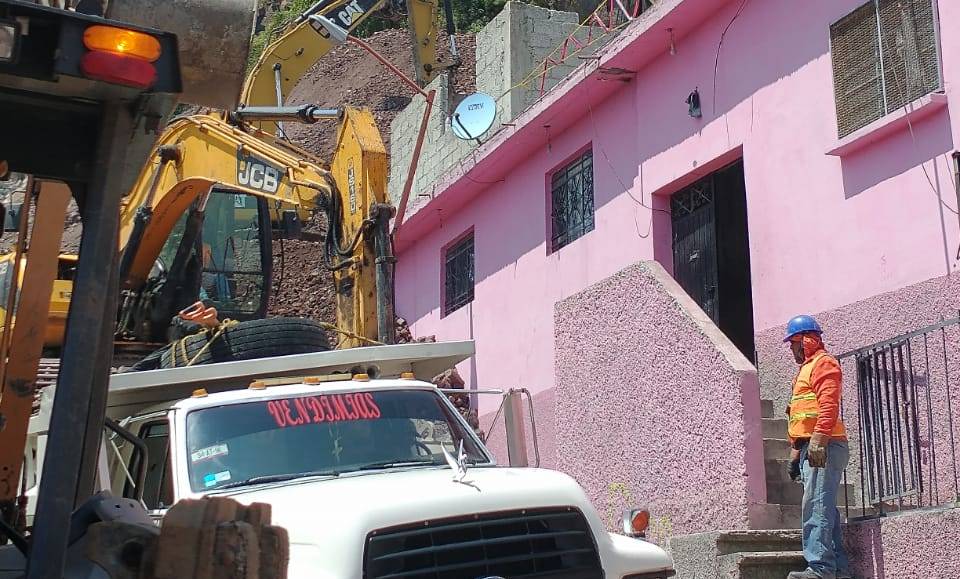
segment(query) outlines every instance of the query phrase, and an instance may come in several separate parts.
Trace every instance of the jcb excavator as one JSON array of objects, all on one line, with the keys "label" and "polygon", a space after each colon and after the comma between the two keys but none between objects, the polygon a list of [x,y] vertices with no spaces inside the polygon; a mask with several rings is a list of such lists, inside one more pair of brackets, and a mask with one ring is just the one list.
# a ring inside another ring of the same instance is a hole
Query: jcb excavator
[{"label": "jcb excavator", "polygon": [[[270,211],[285,207],[325,210],[330,221],[325,264],[335,271],[338,300],[338,324],[352,340],[340,343],[349,347],[376,339],[392,342],[392,260],[388,230],[393,208],[386,201],[386,154],[369,112],[348,109],[325,111],[309,106],[293,108],[256,104],[263,94],[259,78],[267,62],[274,74],[274,93],[282,104],[283,86],[292,86],[308,66],[331,48],[327,23],[337,18],[347,32],[387,2],[324,1],[312,6],[290,30],[266,50],[254,74],[245,82],[244,98],[235,109],[224,98],[196,101],[228,112],[185,118],[171,124],[155,143],[148,162],[130,186],[129,170],[139,150],[129,150],[108,184],[130,190],[119,209],[121,258],[117,267],[100,260],[100,298],[90,295],[94,260],[109,259],[109,230],[88,230],[99,220],[110,223],[110,209],[88,216],[92,210],[81,205],[85,230],[77,270],[77,292],[69,279],[56,290],[71,301],[59,382],[72,385],[57,392],[52,425],[68,411],[87,418],[73,462],[82,467],[70,477],[81,482],[75,498],[82,499],[89,484],[102,417],[103,386],[76,387],[78,368],[89,368],[93,375],[109,367],[111,354],[102,343],[108,334],[140,344],[162,339],[169,318],[202,292],[227,315],[237,318],[262,316],[270,293]],[[15,340],[29,332],[35,343],[40,301],[46,303],[55,282],[32,283],[31,271],[55,272],[50,265],[32,266],[35,261],[49,263],[52,244],[38,241],[57,221],[44,216],[58,211],[38,210],[30,240],[30,268],[25,267],[23,225],[17,252],[7,260],[7,287],[23,285],[23,292],[12,290],[4,308],[19,314],[20,323],[3,320]],[[15,369],[12,355],[0,404],[5,420],[16,414],[1,434],[0,480],[0,507],[8,508],[18,496],[19,461],[14,455],[22,445],[29,408],[11,398],[34,397],[37,360]],[[337,150],[328,170],[280,137],[254,127],[254,122],[272,131],[272,122],[311,121],[339,118]],[[436,2],[409,0],[411,25],[418,50],[418,80],[424,84],[438,71],[435,56]],[[228,38],[239,30],[227,20],[219,34],[189,24],[189,14],[177,14],[181,53],[208,38]],[[207,54],[203,65],[184,71],[194,89],[213,94],[221,77]],[[135,2],[112,1],[113,17],[157,23],[170,13],[131,9]],[[172,109],[168,101],[162,112],[122,105],[136,113],[148,132],[161,125]],[[40,177],[61,177],[56,171],[43,171],[43,163],[24,163],[6,147],[0,153],[15,158],[9,168]],[[118,137],[92,159],[99,168],[114,161],[124,136],[112,126]],[[91,364],[76,364],[80,346],[78,324],[85,324]],[[54,494],[42,485],[36,525],[45,524],[44,504]],[[117,41],[115,52],[133,50],[137,57],[149,61],[149,42],[146,51]],[[14,40],[38,31],[21,18],[14,30]],[[156,76],[175,89],[174,63]],[[42,206],[61,198],[45,188],[37,198]],[[72,468],[67,464],[57,469],[46,468],[45,480],[63,475]],[[60,272],[70,271],[74,257],[60,256]],[[13,375],[26,377],[29,388],[10,385]],[[65,445],[64,428],[51,441],[51,448]],[[83,37],[86,49],[96,53],[96,38]],[[116,284],[124,290],[118,304],[110,301]],[[25,4],[17,0],[0,0],[0,8]],[[27,297],[28,289],[47,286],[47,291]],[[154,79],[138,78],[139,86],[146,89]],[[76,302],[93,299],[99,312],[93,315],[88,302]],[[6,527],[4,534],[15,538],[16,531]],[[12,521],[0,511],[0,523]],[[294,63],[284,73],[282,62]],[[48,451],[46,463],[56,459]],[[91,59],[94,65],[110,61]],[[117,311],[116,327],[110,320]]]},{"label": "jcb excavator", "polygon": [[[175,10],[160,9],[141,0],[110,0],[109,5],[83,0],[65,11],[66,2],[52,0],[42,5],[20,0],[0,0],[0,181],[13,172],[29,175],[23,214],[36,202],[32,228],[21,215],[17,229],[17,250],[22,253],[29,236],[30,264],[23,269],[20,258],[8,263],[10,286],[22,285],[16,309],[20,321],[14,326],[6,319],[0,353],[0,577],[42,579],[69,577],[210,577],[209,563],[220,561],[219,572],[232,576],[242,572],[218,555],[229,551],[237,561],[260,561],[258,568],[242,570],[246,578],[286,578],[287,531],[270,525],[270,511],[257,504],[247,508],[232,501],[218,501],[216,513],[201,504],[182,503],[166,520],[164,530],[153,525],[140,504],[104,493],[95,494],[97,457],[104,421],[117,290],[116,261],[119,205],[157,140],[157,128],[169,120],[179,100],[213,107],[234,108],[241,84],[255,10],[254,0],[175,0]],[[75,262],[75,280],[63,348],[60,382],[67,386],[56,393],[45,444],[47,458],[33,526],[25,533],[18,491],[25,438],[38,378],[38,366],[66,208],[71,197],[76,200],[84,224],[80,255]],[[242,531],[247,540],[242,546],[230,541],[218,531],[225,526]],[[13,310],[17,291],[10,291],[3,305]],[[205,545],[189,538],[192,534],[211,538]]]},{"label": "jcb excavator", "polygon": [[[393,342],[392,265],[388,228],[393,211],[386,196],[386,152],[370,112],[351,108],[323,109],[311,105],[284,107],[283,98],[312,64],[329,52],[336,42],[326,27],[341,25],[348,34],[378,11],[400,11],[397,0],[320,0],[306,11],[277,39],[268,45],[244,82],[237,109],[181,118],[167,127],[120,209],[120,283],[122,292],[117,329],[117,362],[125,364],[167,341],[170,321],[185,306],[200,298],[223,318],[241,321],[265,317],[271,291],[272,233],[285,220],[305,219],[318,210],[326,213],[329,231],[324,246],[324,266],[333,270],[337,292],[337,328],[346,337],[337,341],[344,348],[374,341]],[[452,61],[440,64],[437,55],[439,0],[406,0],[406,13],[413,42],[418,85],[428,84],[444,68],[457,65],[449,2],[445,2]],[[337,144],[329,167],[284,139],[280,122],[339,122]],[[71,283],[60,275],[52,298],[45,345],[54,355],[61,342]],[[0,287],[11,283],[14,255],[0,256]],[[69,272],[74,256],[62,255],[60,272]]]}]

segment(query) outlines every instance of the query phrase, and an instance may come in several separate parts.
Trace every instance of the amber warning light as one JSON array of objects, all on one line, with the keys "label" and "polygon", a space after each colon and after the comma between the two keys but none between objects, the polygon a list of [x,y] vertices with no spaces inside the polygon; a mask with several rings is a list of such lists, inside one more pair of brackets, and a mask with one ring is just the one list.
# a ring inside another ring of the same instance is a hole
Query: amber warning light
[{"label": "amber warning light", "polygon": [[161,56],[161,47],[159,41],[151,35],[130,30],[100,25],[87,27],[83,35],[84,46],[89,50],[81,59],[80,67],[84,75],[92,79],[144,89],[153,85],[157,77],[157,72],[153,63]]}]

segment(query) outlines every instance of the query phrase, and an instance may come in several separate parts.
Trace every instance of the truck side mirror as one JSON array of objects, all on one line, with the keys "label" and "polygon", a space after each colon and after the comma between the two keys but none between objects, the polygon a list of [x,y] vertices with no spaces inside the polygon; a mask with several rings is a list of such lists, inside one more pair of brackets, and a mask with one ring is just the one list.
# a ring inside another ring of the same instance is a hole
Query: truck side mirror
[{"label": "truck side mirror", "polygon": [[19,231],[19,228],[22,211],[22,204],[17,203],[9,205],[9,208],[4,207],[2,212],[3,228],[3,232],[15,232]]}]

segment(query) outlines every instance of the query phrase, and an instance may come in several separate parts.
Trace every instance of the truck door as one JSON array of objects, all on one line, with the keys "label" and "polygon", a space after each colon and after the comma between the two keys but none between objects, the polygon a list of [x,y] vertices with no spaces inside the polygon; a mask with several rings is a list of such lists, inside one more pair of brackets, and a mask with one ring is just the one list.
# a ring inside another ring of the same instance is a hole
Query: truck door
[{"label": "truck door", "polygon": [[[154,415],[134,422],[127,427],[146,444],[147,450],[146,461],[146,472],[144,480],[143,501],[148,510],[159,510],[170,506],[174,503],[173,482],[173,475],[171,468],[169,441],[169,424],[165,416]],[[143,456],[139,453],[125,454],[126,470],[130,473],[137,473]],[[126,498],[135,497],[135,488],[131,481],[121,473],[114,470],[114,476],[124,476],[122,487],[122,496]],[[118,486],[115,480],[114,489]]]}]

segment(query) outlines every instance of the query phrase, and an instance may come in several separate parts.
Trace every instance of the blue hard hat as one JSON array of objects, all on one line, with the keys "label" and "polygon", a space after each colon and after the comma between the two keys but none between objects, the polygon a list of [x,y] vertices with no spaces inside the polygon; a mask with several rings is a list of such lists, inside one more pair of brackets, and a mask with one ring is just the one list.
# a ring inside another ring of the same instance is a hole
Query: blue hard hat
[{"label": "blue hard hat", "polygon": [[791,319],[788,323],[784,342],[788,342],[795,335],[805,332],[814,332],[818,334],[822,334],[822,329],[814,318],[808,315],[800,315]]}]

